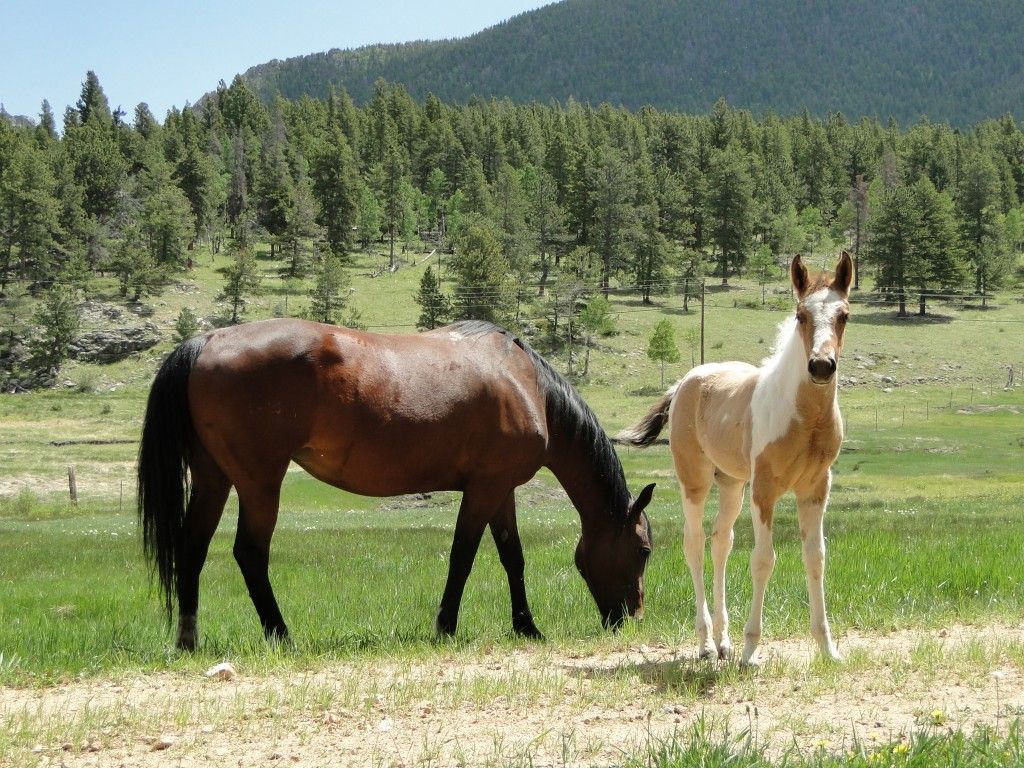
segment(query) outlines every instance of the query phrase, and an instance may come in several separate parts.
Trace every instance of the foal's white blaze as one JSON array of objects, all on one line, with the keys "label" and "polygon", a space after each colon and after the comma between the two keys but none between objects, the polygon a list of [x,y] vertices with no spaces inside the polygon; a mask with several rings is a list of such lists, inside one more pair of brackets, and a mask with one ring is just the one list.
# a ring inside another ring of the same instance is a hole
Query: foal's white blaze
[{"label": "foal's white blaze", "polygon": [[803,303],[805,308],[810,314],[813,324],[814,330],[811,354],[816,357],[822,355],[824,347],[831,343],[835,330],[835,322],[838,315],[846,303],[844,298],[835,290],[828,288],[823,288],[806,298]]}]

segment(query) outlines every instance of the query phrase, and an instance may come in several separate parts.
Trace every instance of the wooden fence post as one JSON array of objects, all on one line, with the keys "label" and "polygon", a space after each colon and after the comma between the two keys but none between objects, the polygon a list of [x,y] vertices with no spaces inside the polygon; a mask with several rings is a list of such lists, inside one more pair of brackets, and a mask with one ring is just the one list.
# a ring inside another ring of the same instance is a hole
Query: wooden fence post
[{"label": "wooden fence post", "polygon": [[75,469],[73,465],[68,465],[68,473],[69,491],[71,504],[77,506],[78,501],[77,492],[77,487],[75,473]]}]

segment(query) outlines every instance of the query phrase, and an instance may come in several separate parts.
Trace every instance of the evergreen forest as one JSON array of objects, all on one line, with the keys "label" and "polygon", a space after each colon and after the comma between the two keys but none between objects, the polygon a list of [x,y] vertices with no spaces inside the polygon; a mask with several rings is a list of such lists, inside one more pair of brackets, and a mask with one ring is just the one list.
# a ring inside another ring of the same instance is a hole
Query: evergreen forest
[{"label": "evergreen forest", "polygon": [[[421,329],[464,318],[490,319],[537,339],[598,334],[607,318],[602,303],[612,291],[634,291],[643,304],[669,292],[692,301],[705,281],[720,286],[739,275],[765,282],[779,278],[794,253],[819,254],[831,262],[843,246],[854,254],[867,292],[899,313],[927,313],[935,297],[978,301],[1019,280],[1017,261],[1024,239],[1024,133],[1010,114],[962,130],[923,119],[907,126],[865,118],[755,115],[719,100],[705,115],[576,103],[522,104],[497,99],[447,103],[431,95],[417,102],[402,85],[378,81],[368,102],[358,107],[345,91],[263,103],[240,76],[194,106],[171,110],[161,123],[143,103],[130,114],[111,109],[98,78],[89,72],[77,103],[58,118],[44,102],[36,125],[16,124],[0,116],[0,366],[4,383],[56,372],[76,332],[76,312],[82,298],[101,291],[116,294],[127,306],[158,295],[190,268],[199,251],[231,255],[224,286],[225,323],[243,320],[247,296],[259,288],[256,243],[283,264],[281,278],[309,286],[307,317],[359,326],[359,317],[345,308],[347,272],[355,252],[373,246],[383,254],[381,270],[399,270],[411,249],[438,254],[437,266],[427,270],[413,299],[421,306]],[[195,330],[195,318],[182,317],[181,335]]]},{"label": "evergreen forest", "polygon": [[323,96],[328,86],[345,87],[359,105],[372,99],[376,78],[403,84],[418,102],[432,92],[444,101],[465,104],[475,95],[505,97],[520,103],[576,100],[639,109],[647,105],[692,113],[707,113],[718,98],[762,116],[771,110],[787,116],[805,109],[822,118],[831,112],[915,121],[923,115],[961,128],[1008,111],[1018,119],[1024,118],[1024,4],[1010,0],[965,3],[947,0],[913,3],[890,0],[831,2],[798,0],[567,0],[522,14],[467,38],[329,51],[263,63],[242,74],[260,98]]}]

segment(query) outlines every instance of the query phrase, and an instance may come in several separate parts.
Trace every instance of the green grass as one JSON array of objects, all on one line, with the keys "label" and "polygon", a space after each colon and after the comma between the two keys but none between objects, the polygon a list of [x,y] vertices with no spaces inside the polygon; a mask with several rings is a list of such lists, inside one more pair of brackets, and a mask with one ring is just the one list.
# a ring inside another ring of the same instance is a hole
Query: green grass
[{"label": "green grass", "polygon": [[[0,684],[43,682],[128,669],[195,667],[224,655],[241,656],[249,662],[301,666],[355,654],[430,654],[439,651],[430,632],[445,573],[458,496],[438,493],[426,503],[360,498],[331,489],[298,472],[288,474],[272,556],[272,580],[296,641],[295,650],[269,655],[230,552],[236,508],[230,501],[203,577],[200,623],[203,645],[197,660],[170,655],[162,616],[143,564],[133,516],[135,443],[150,379],[169,341],[141,356],[109,366],[70,364],[61,377],[91,385],[0,398],[0,654]],[[1024,305],[1007,295],[986,312],[936,305],[937,319],[895,320],[891,309],[855,305],[841,373],[861,379],[840,394],[848,431],[825,524],[830,548],[825,580],[834,629],[935,626],[951,621],[1013,620],[1024,612],[1019,553],[1005,543],[1023,540],[1024,389],[1002,392],[1006,363],[1024,361]],[[556,481],[545,472],[518,496],[529,592],[538,624],[554,643],[597,647],[610,641],[599,629],[596,610],[571,562],[579,523],[568,502],[551,496]],[[653,325],[667,315],[679,331],[696,321],[697,313],[682,314],[678,297],[658,297],[651,307],[632,297],[613,295],[619,333],[600,340],[580,389],[611,433],[641,417],[660,391],[659,372],[643,353]],[[656,551],[649,570],[646,621],[624,633],[640,642],[692,643],[692,591],[681,554],[679,499],[667,446],[620,450],[631,489],[658,481],[652,513]],[[758,288],[744,285],[708,293],[708,359],[761,359],[769,353],[777,324],[788,311],[746,307]],[[410,331],[418,310],[411,301],[425,263],[372,277],[386,256],[370,253],[355,255],[353,303],[371,329]],[[507,585],[490,541],[485,539],[465,596],[456,648],[516,644],[509,634]],[[792,499],[786,499],[776,512],[779,561],[767,601],[765,640],[806,632],[806,599]],[[193,272],[153,302],[154,320],[168,335],[181,306],[213,318],[224,312],[215,299],[227,258],[199,252]],[[743,515],[729,572],[729,606],[737,632],[749,605],[750,524]],[[250,320],[284,311],[283,282],[264,252],[267,291],[250,306]],[[531,341],[565,371],[565,350],[536,336]],[[67,466],[76,466],[80,504],[67,504]],[[296,315],[305,300],[292,294],[286,309]],[[686,349],[683,362],[667,374],[672,379],[690,367]]]},{"label": "green grass", "polygon": [[971,733],[934,728],[916,732],[908,738],[877,745],[867,745],[853,740],[849,749],[836,752],[822,747],[810,752],[793,749],[776,754],[757,742],[756,735],[748,731],[734,735],[701,719],[686,731],[666,740],[652,740],[645,752],[626,761],[628,768],[768,768],[929,768],[935,766],[957,766],[961,768],[988,768],[992,766],[1016,766],[1024,763],[1024,725],[1018,720],[1002,732],[982,727]]}]

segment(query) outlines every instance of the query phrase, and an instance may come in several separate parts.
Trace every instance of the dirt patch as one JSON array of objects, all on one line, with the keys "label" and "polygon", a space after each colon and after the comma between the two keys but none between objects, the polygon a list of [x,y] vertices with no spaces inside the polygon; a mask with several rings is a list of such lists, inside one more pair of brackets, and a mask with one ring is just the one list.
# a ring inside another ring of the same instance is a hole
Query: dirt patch
[{"label": "dirt patch", "polygon": [[536,766],[617,764],[650,741],[685,732],[701,716],[736,731],[749,728],[764,743],[781,746],[848,748],[855,736],[868,744],[895,739],[924,726],[970,728],[982,723],[1000,726],[1024,714],[1024,627],[956,627],[938,631],[904,631],[885,635],[848,633],[839,645],[850,661],[835,667],[816,662],[810,643],[799,640],[767,642],[768,662],[757,672],[742,672],[734,664],[698,663],[691,648],[623,647],[587,657],[546,646],[468,657],[446,652],[428,660],[353,662],[302,673],[259,674],[240,669],[236,679],[221,682],[166,673],[122,679],[80,682],[44,689],[0,690],[0,710],[8,731],[0,739],[16,745],[7,755],[15,764],[108,765],[468,765],[527,762]]}]

